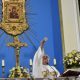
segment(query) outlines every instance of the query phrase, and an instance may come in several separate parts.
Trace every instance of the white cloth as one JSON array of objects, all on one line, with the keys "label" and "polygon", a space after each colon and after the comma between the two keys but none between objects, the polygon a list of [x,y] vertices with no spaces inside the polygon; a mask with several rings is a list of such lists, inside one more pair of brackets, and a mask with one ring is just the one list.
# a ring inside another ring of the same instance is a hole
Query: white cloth
[{"label": "white cloth", "polygon": [[54,71],[58,74],[55,76],[59,77],[60,75],[59,71],[53,66],[45,65],[43,65],[42,70],[43,71],[49,70],[47,71],[51,72],[55,72]]},{"label": "white cloth", "polygon": [[[44,49],[42,50],[40,46],[34,56],[33,63],[33,68],[32,73],[35,79],[36,78],[43,78],[42,72],[48,70],[49,72],[53,72],[53,71],[57,72],[57,75],[55,76],[59,77],[60,75],[60,74],[57,69],[53,66],[45,65],[42,64],[42,57],[44,54]],[[50,77],[50,76],[49,75],[49,77]]]},{"label": "white cloth", "polygon": [[43,78],[41,69],[42,67],[42,57],[44,54],[44,50],[41,49],[41,46],[40,46],[34,56],[33,63],[33,69],[32,73],[35,79],[36,78],[42,78],[42,76]]}]

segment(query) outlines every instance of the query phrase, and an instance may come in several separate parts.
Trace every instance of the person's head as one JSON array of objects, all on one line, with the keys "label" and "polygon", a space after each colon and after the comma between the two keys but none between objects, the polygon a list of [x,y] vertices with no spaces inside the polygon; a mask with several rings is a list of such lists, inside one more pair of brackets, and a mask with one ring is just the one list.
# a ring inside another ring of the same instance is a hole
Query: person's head
[{"label": "person's head", "polygon": [[12,12],[16,12],[16,7],[14,5],[12,8]]},{"label": "person's head", "polygon": [[42,60],[43,65],[48,65],[49,61],[49,57],[47,55],[43,55]]}]

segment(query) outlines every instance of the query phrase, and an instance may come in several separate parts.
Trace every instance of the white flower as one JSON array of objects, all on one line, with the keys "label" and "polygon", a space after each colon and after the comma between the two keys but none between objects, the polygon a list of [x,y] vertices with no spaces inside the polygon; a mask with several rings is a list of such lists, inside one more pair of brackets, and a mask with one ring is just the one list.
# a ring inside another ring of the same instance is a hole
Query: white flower
[{"label": "white flower", "polygon": [[80,65],[80,62],[79,63]]},{"label": "white flower", "polygon": [[70,59],[68,60],[71,62],[74,60]]},{"label": "white flower", "polygon": [[68,61],[68,66],[70,64]]},{"label": "white flower", "polygon": [[75,57],[75,60],[78,60],[78,57]]}]

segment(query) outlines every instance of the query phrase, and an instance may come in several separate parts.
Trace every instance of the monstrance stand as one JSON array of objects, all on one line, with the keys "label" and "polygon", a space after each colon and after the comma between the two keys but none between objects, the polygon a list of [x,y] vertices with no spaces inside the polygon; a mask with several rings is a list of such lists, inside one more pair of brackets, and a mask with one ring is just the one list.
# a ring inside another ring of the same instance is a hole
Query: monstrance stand
[{"label": "monstrance stand", "polygon": [[19,41],[18,36],[19,35],[23,33],[24,31],[28,30],[29,27],[26,20],[25,15],[25,0],[2,0],[3,6],[3,11],[2,9],[3,13],[3,18],[1,23],[0,24],[0,29],[4,30],[7,34],[13,36],[14,39],[12,43],[8,43],[8,46],[14,47],[15,51],[16,59],[16,64],[15,68],[12,69],[10,74],[9,77],[12,78],[18,77],[19,78],[29,77],[29,74],[24,73],[20,66],[20,62],[19,58],[20,54],[20,48],[23,47],[27,46],[27,44],[25,43],[21,43],[23,42]]}]

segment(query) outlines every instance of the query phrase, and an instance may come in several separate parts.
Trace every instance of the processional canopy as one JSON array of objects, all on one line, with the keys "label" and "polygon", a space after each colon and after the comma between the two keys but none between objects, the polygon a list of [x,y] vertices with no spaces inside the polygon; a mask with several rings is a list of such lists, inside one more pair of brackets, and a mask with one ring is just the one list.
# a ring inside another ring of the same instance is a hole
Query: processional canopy
[{"label": "processional canopy", "polygon": [[25,0],[2,0],[3,4],[3,16],[2,21],[0,25],[0,28],[4,30],[7,34],[9,34],[13,36],[16,36],[22,33],[29,28],[29,27],[26,20],[26,16],[24,15],[26,15],[25,8]]}]

